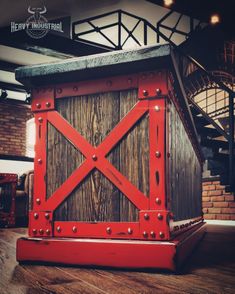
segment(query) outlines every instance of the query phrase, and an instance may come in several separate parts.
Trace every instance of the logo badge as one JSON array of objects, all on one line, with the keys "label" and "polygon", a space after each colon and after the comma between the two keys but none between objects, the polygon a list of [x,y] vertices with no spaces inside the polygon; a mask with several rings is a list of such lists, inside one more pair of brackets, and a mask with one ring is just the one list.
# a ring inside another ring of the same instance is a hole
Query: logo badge
[{"label": "logo badge", "polygon": [[42,38],[47,35],[47,33],[51,30],[64,33],[63,32],[62,27],[62,22],[56,23],[48,22],[48,21],[44,16],[44,15],[47,11],[46,7],[44,6],[43,8],[37,7],[39,8],[34,8],[28,7],[28,12],[32,15],[27,19],[25,23],[19,23],[11,22],[11,32],[17,32],[15,31],[25,30],[28,35],[32,38],[37,39]]}]

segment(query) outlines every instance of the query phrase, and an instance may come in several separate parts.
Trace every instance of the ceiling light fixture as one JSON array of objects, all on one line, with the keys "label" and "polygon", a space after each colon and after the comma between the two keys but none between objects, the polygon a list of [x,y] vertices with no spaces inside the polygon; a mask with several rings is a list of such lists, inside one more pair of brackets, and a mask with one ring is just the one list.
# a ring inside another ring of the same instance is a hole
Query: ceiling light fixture
[{"label": "ceiling light fixture", "polygon": [[218,14],[214,14],[212,15],[211,15],[210,19],[210,23],[213,25],[218,24],[220,21],[220,16]]},{"label": "ceiling light fixture", "polygon": [[172,0],[164,0],[163,3],[164,1],[164,6],[168,7],[174,4],[174,1]]}]

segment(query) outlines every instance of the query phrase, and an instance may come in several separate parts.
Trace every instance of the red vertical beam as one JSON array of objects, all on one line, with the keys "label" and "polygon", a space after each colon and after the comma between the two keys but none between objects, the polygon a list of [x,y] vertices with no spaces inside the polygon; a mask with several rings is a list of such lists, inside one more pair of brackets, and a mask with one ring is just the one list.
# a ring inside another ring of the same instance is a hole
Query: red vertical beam
[{"label": "red vertical beam", "polygon": [[33,206],[33,210],[40,210],[41,205],[45,203],[46,199],[46,165],[47,157],[46,152],[47,130],[47,112],[38,112],[40,113],[35,113],[36,135],[35,153],[34,166],[34,185]]},{"label": "red vertical beam", "polygon": [[150,172],[150,210],[166,210],[166,200],[165,177],[165,116],[165,98],[158,98],[160,99],[149,100],[149,130],[150,152],[149,160]]}]

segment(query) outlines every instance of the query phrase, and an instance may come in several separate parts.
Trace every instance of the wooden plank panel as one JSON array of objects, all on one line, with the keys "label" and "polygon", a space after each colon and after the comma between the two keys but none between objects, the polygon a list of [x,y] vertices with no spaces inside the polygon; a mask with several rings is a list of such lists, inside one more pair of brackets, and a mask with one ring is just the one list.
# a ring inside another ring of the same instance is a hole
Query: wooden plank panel
[{"label": "wooden plank panel", "polygon": [[170,196],[171,208],[174,215],[174,220],[181,220],[201,216],[201,167],[198,159],[183,124],[179,115],[173,103],[169,104],[169,113],[168,111],[169,119],[169,148],[170,156],[169,163],[170,183],[171,187],[170,192]]},{"label": "wooden plank panel", "polygon": [[[92,95],[59,99],[56,104],[57,111],[93,146],[98,146],[119,121],[127,114],[137,101],[137,89],[119,92],[101,93],[96,95]],[[136,221],[138,218],[138,211],[132,203],[112,184],[98,171],[93,171],[71,194],[67,200],[56,210],[55,217],[56,220],[91,221]],[[148,195],[148,120],[145,118],[122,140],[121,144],[113,149],[107,156],[108,160],[130,180],[134,185]],[[49,162],[51,166],[55,157],[52,153],[56,153],[57,157],[63,157],[67,161],[62,163],[69,166],[67,169],[71,170],[73,158],[78,155],[70,153],[71,157],[63,151],[65,142],[61,145],[55,144],[55,138],[49,143],[53,152],[51,152],[52,158]],[[66,179],[64,175],[58,175],[56,181],[57,185]],[[60,174],[60,167],[56,166],[57,173]],[[55,186],[55,183],[49,183],[49,186]],[[52,171],[55,168],[49,167]],[[123,209],[121,211],[120,205]]]}]

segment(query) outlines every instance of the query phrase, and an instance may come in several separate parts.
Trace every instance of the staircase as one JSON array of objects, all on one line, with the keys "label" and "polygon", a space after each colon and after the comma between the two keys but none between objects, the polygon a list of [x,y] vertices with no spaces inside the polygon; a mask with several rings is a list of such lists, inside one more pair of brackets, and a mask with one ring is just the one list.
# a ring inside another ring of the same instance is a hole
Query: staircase
[{"label": "staircase", "polygon": [[[221,185],[225,185],[225,192],[233,192],[233,188],[229,183],[229,148],[228,137],[227,133],[192,100],[190,100],[189,104],[194,120],[197,131],[200,138],[200,143],[206,160],[205,164],[204,169],[208,171],[210,176],[220,176]],[[234,180],[235,183],[235,177]]]}]

